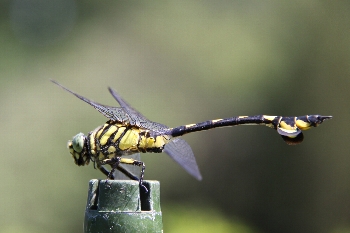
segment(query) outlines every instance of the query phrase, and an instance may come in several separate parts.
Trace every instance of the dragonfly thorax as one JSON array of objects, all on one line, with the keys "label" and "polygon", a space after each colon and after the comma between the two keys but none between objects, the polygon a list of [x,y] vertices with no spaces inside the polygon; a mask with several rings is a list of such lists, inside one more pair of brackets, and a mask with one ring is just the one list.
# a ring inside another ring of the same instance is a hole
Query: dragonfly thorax
[{"label": "dragonfly thorax", "polygon": [[[91,157],[95,158],[97,162],[115,157],[137,153],[153,152],[158,153],[162,152],[166,143],[170,140],[171,136],[165,135],[160,135],[148,129],[121,123],[117,121],[110,121],[112,120],[106,122],[103,126],[98,127],[93,131],[89,133],[85,140],[86,140],[85,144],[87,145],[88,152]],[[77,135],[78,139],[76,143],[79,149],[80,149],[79,141],[81,136]]]},{"label": "dragonfly thorax", "polygon": [[90,161],[90,156],[88,152],[87,154],[86,141],[86,136],[82,133],[78,133],[80,134],[75,135],[72,140],[69,140],[67,146],[73,158],[76,165],[81,166],[88,165]]}]

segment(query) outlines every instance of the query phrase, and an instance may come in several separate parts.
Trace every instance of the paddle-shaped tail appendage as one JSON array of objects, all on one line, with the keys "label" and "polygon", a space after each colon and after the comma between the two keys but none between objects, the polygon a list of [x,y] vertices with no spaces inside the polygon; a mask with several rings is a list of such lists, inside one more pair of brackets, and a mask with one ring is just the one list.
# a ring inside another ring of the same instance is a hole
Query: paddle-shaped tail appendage
[{"label": "paddle-shaped tail appendage", "polygon": [[193,132],[207,130],[214,128],[241,125],[264,125],[276,129],[278,133],[282,136],[283,140],[289,145],[295,145],[301,143],[303,140],[303,135],[302,130],[306,130],[312,127],[316,127],[320,124],[325,120],[333,118],[332,116],[310,115],[295,117],[269,116],[270,115],[258,115],[254,116],[242,116],[234,117],[223,119],[218,119],[199,123],[186,125],[170,129],[170,135],[174,137],[182,136],[182,135]]},{"label": "paddle-shaped tail appendage", "polygon": [[296,145],[302,142],[304,137],[302,131],[303,130],[307,130],[311,128],[312,127],[316,127],[321,124],[324,120],[330,119],[333,117],[332,116],[310,115],[305,115],[307,116],[291,117],[282,117],[279,122],[277,126],[277,131],[288,145]]}]

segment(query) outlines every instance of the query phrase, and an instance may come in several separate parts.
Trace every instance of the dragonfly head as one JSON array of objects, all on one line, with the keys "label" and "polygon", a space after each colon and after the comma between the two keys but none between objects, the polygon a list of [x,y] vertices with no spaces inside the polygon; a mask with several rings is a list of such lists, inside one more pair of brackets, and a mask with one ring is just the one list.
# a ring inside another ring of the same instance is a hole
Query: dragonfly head
[{"label": "dragonfly head", "polygon": [[75,136],[74,136],[72,140],[69,140],[67,146],[73,158],[76,165],[81,166],[88,165],[90,161],[90,156],[87,152],[86,143],[85,145],[86,140],[86,136],[82,133],[80,133]]}]

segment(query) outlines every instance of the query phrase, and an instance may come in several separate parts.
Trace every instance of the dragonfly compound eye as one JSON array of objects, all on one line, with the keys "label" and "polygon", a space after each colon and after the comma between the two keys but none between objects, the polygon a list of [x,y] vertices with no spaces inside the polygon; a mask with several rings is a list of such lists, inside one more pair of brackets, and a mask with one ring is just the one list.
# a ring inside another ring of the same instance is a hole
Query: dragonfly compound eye
[{"label": "dragonfly compound eye", "polygon": [[75,151],[79,153],[83,150],[83,149],[85,138],[83,133],[80,133],[73,137],[72,144],[72,146],[74,150]]}]

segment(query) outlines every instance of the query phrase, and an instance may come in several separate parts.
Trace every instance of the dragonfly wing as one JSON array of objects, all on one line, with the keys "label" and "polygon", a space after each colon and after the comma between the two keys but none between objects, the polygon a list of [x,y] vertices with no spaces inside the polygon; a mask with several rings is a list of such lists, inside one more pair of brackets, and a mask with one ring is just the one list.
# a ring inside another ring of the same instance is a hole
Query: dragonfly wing
[{"label": "dragonfly wing", "polygon": [[88,99],[74,92],[63,86],[57,82],[53,80],[51,80],[51,81],[65,90],[76,96],[78,98],[91,105],[92,106],[101,113],[108,118],[115,121],[120,121],[118,122],[124,123],[129,121],[129,119],[123,108],[116,107],[112,107],[104,105],[98,103]]},{"label": "dragonfly wing", "polygon": [[111,94],[116,100],[128,115],[130,124],[133,125],[151,130],[159,133],[163,133],[168,127],[162,124],[150,121],[139,112],[130,106],[116,91],[109,87],[109,91]]},{"label": "dragonfly wing", "polygon": [[140,113],[131,107],[117,92],[110,87],[108,89],[111,94],[119,104],[122,107],[128,110],[130,113],[137,114],[141,115],[141,113]]},{"label": "dragonfly wing", "polygon": [[175,138],[167,144],[165,145],[164,152],[165,152],[182,167],[191,175],[197,179],[197,180],[201,180],[202,178],[201,174],[198,167],[197,163],[191,148],[187,142],[182,139],[178,138]]}]

